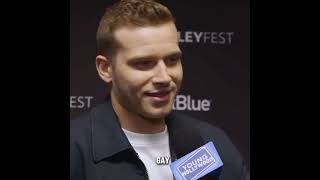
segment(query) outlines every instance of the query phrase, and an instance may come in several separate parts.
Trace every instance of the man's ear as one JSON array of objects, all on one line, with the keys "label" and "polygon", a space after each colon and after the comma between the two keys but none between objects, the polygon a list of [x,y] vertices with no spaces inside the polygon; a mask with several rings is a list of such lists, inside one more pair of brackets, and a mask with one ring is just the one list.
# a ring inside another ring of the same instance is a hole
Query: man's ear
[{"label": "man's ear", "polygon": [[99,54],[96,58],[96,68],[100,77],[106,82],[108,83],[112,82],[112,74],[111,59],[108,58],[104,56],[100,55]]}]

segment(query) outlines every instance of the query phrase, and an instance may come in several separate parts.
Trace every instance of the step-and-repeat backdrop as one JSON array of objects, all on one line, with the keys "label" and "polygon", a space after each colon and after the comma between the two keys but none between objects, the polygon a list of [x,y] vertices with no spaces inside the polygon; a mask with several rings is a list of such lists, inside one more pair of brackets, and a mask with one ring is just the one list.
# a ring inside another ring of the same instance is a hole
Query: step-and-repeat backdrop
[{"label": "step-and-repeat backdrop", "polygon": [[[167,0],[162,3],[169,7],[176,18],[179,35],[180,47],[183,53],[182,59],[184,71],[184,78],[181,91],[177,97],[174,106],[175,111],[182,111],[192,116],[224,129],[244,157],[250,169],[250,17],[249,0],[205,0],[191,1]],[[99,20],[103,14],[106,7],[116,1],[113,0],[71,0],[70,9],[70,112],[70,119],[102,102],[109,92],[107,85],[99,78],[95,68],[96,45],[95,36]]]}]

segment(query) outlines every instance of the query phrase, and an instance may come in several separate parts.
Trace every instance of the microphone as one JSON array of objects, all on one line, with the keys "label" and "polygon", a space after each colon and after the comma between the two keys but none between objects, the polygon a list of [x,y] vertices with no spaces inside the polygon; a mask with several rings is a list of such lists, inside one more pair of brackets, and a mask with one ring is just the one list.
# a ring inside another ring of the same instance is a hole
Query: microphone
[{"label": "microphone", "polygon": [[218,180],[222,170],[223,163],[212,141],[203,145],[204,143],[197,130],[193,129],[193,130],[186,132],[185,131],[175,132],[174,136],[172,136],[173,140],[173,147],[176,155],[178,159],[171,163],[170,167],[174,175],[176,180],[195,180],[200,178],[203,179]]},{"label": "microphone", "polygon": [[194,128],[190,129],[188,129],[188,131],[184,129],[177,131],[173,131],[172,140],[173,144],[172,144],[175,154],[177,158],[178,159],[182,157],[201,146],[204,144],[205,144],[197,130]]}]

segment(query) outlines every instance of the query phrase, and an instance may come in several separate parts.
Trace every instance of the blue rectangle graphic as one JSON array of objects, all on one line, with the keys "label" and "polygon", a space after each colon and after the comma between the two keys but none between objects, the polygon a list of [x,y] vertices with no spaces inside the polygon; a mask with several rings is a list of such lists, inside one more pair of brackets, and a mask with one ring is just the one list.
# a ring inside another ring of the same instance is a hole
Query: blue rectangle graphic
[{"label": "blue rectangle graphic", "polygon": [[222,166],[223,164],[212,142],[210,142],[206,144],[188,154],[176,161],[171,164],[171,168],[176,178],[176,179],[187,180],[194,180],[199,178]]}]

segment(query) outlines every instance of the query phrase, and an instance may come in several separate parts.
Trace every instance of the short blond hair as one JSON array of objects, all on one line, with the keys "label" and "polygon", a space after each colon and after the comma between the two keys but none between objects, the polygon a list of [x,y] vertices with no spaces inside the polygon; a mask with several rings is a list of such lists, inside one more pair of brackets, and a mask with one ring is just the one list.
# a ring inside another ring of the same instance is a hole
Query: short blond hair
[{"label": "short blond hair", "polygon": [[169,9],[165,6],[153,0],[120,0],[120,1],[111,6],[107,8],[103,16],[100,21],[97,32],[96,36],[97,44],[97,53],[103,55],[114,56],[119,48],[119,44],[116,40],[114,36],[114,31],[120,27],[129,26],[138,26],[136,27],[159,25],[169,22],[175,22],[175,20]]}]

